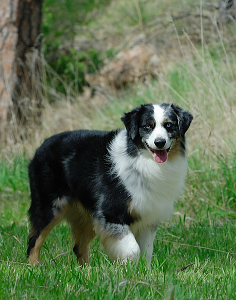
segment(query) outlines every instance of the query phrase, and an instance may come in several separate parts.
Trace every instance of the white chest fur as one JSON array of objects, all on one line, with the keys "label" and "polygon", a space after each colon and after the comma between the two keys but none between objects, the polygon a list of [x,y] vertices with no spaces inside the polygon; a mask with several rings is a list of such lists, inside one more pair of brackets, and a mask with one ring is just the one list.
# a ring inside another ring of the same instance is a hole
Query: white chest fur
[{"label": "white chest fur", "polygon": [[114,169],[116,173],[122,181],[132,198],[131,209],[135,209],[141,218],[140,227],[151,225],[169,219],[173,211],[174,203],[182,190],[187,171],[187,159],[183,156],[179,156],[170,162],[168,160],[164,163],[159,164],[155,162],[148,150],[140,150],[136,157],[129,156],[126,151],[127,145],[126,131],[124,130],[117,135],[112,144],[110,153],[114,164]]}]

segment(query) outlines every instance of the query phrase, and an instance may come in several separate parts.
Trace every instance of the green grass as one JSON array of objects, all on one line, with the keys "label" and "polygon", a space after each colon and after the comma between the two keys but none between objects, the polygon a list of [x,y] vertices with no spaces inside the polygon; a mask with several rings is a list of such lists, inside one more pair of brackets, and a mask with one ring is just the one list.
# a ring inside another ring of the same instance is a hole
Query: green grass
[{"label": "green grass", "polygon": [[[208,169],[197,156],[189,158],[190,170],[185,193],[176,206],[177,213],[170,223],[161,224],[156,237],[152,262],[150,271],[142,257],[139,264],[133,263],[127,264],[111,263],[105,254],[100,248],[98,240],[93,241],[91,249],[91,266],[79,267],[72,250],[73,245],[68,226],[64,223],[55,228],[46,240],[42,250],[42,264],[36,267],[29,266],[26,261],[27,235],[29,231],[27,219],[27,210],[29,206],[29,196],[27,174],[27,160],[18,156],[10,161],[1,160],[0,183],[0,299],[132,299],[235,299],[236,279],[236,234],[235,215],[234,211],[236,200],[234,186],[236,161],[233,157],[226,160],[218,159],[218,169]],[[200,196],[213,201],[195,201]],[[199,177],[194,176],[194,170],[198,170]]]}]

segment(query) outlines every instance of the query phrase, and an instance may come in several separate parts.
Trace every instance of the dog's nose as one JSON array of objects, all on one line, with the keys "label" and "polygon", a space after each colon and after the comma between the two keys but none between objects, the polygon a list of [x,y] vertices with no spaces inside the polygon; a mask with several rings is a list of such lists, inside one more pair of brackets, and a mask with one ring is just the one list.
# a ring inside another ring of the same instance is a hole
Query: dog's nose
[{"label": "dog's nose", "polygon": [[155,144],[157,148],[163,148],[165,146],[166,142],[166,140],[162,138],[157,138],[156,140],[155,138],[154,144]]}]

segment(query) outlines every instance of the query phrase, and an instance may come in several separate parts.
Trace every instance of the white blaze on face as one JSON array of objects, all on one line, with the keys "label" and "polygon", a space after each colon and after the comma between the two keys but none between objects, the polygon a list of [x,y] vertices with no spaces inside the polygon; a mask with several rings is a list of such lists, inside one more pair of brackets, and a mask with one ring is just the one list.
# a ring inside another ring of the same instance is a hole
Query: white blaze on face
[{"label": "white blaze on face", "polygon": [[[166,118],[164,109],[158,105],[154,105],[154,111],[155,127],[150,135],[146,141],[147,145],[150,147],[154,158],[156,162],[161,163],[166,161],[167,157],[167,151],[163,149],[168,149],[171,145],[171,141],[168,136],[168,134],[166,130],[163,125],[164,122]],[[164,148],[159,150],[155,144],[155,140],[159,138],[164,139],[165,139],[166,143],[164,147]]]},{"label": "white blaze on face", "polygon": [[154,117],[156,124],[154,129],[146,141],[151,148],[156,149],[157,149],[154,142],[157,138],[161,138],[166,140],[166,144],[164,148],[169,148],[170,146],[171,141],[169,140],[168,135],[166,130],[163,126],[163,123],[166,118],[164,114],[164,109],[162,108],[158,105],[154,105]]}]

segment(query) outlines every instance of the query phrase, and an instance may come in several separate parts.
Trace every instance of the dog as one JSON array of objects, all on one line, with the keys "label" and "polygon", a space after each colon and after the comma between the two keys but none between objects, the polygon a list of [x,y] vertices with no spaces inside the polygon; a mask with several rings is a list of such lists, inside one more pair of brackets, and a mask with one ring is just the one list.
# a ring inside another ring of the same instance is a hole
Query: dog
[{"label": "dog", "polygon": [[89,263],[89,244],[97,236],[109,258],[113,261],[138,260],[141,254],[145,256],[148,264],[150,265],[153,252],[153,244],[157,228],[159,223],[170,218],[172,214],[175,201],[182,191],[187,171],[187,163],[185,145],[185,134],[188,129],[193,118],[190,113],[175,105],[163,103],[164,104],[144,104],[123,115],[121,119],[125,125],[124,129],[112,131],[79,130],[60,133],[49,138],[37,149],[34,157],[29,165],[29,173],[31,196],[31,205],[29,211],[29,217],[32,229],[29,235],[27,255],[29,263],[36,264],[40,262],[40,251],[46,237],[50,232],[62,219],[66,219],[70,225],[75,244],[73,250],[80,264]]}]

